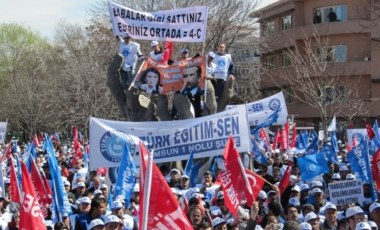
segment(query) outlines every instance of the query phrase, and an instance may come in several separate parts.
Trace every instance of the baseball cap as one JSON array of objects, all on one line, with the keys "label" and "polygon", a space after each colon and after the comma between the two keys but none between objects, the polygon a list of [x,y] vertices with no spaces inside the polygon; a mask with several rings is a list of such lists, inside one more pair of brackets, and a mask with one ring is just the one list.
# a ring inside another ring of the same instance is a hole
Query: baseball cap
[{"label": "baseball cap", "polygon": [[310,189],[308,185],[306,184],[301,184],[300,189],[302,191],[309,190]]},{"label": "baseball cap", "polygon": [[318,214],[317,216],[314,212],[310,212],[304,217],[304,221],[307,222],[311,220],[318,219],[319,219]]},{"label": "baseball cap", "polygon": [[100,219],[95,219],[91,221],[89,227],[90,230],[92,230],[94,227],[99,226],[104,226],[104,222]]},{"label": "baseball cap", "polygon": [[153,47],[159,45],[158,41],[152,41],[151,43],[151,47]]},{"label": "baseball cap", "polygon": [[348,175],[347,173],[346,180],[355,180],[356,178],[354,174],[350,173]]},{"label": "baseball cap", "polygon": [[356,225],[355,230],[371,230],[371,227],[368,223],[364,222],[360,222]]},{"label": "baseball cap", "polygon": [[267,193],[266,195],[265,191],[261,190],[259,193],[259,195],[258,195],[260,199],[264,200],[267,199]]},{"label": "baseball cap", "polygon": [[86,187],[85,183],[83,182],[79,182],[77,185],[77,187]]},{"label": "baseball cap", "polygon": [[312,189],[317,187],[322,188],[323,188],[323,185],[321,181],[317,180],[313,181],[310,183],[310,188]]},{"label": "baseball cap", "polygon": [[182,174],[181,179],[184,178],[189,179],[189,176],[187,175],[183,175]]},{"label": "baseball cap", "polygon": [[225,224],[227,222],[225,220],[219,217],[217,217],[213,219],[212,222],[212,227],[214,227],[214,228],[219,225],[221,224]]},{"label": "baseball cap", "polygon": [[123,38],[131,38],[131,36],[127,31],[123,36]]},{"label": "baseball cap", "polygon": [[89,204],[91,204],[91,199],[88,197],[84,197],[80,198],[80,204],[84,203]]},{"label": "baseball cap", "polygon": [[297,176],[293,175],[291,175],[289,180],[290,180],[291,183],[295,183],[297,180]]},{"label": "baseball cap", "polygon": [[138,192],[140,191],[140,187],[139,184],[135,184],[135,186],[133,192],[137,193]]},{"label": "baseball cap", "polygon": [[368,225],[369,224],[371,228],[377,228],[377,224],[373,221],[368,221]]},{"label": "baseball cap", "polygon": [[104,194],[103,193],[100,189],[99,189],[98,189],[94,191],[94,195]]},{"label": "baseball cap", "polygon": [[342,171],[349,171],[347,166],[346,165],[342,165],[339,169],[340,173]]},{"label": "baseball cap", "polygon": [[299,199],[292,197],[294,198],[290,198],[288,204],[290,206],[295,206],[296,207],[300,206],[300,202]]},{"label": "baseball cap", "polygon": [[376,202],[372,203],[369,207],[369,211],[372,212],[376,209],[379,208],[380,208],[380,203]]},{"label": "baseball cap", "polygon": [[345,213],[347,219],[348,218],[349,218],[355,215],[365,214],[365,212],[358,206],[353,206],[355,207],[351,207],[347,209]]},{"label": "baseball cap", "polygon": [[182,53],[188,53],[188,49],[184,48],[183,48],[179,51]]},{"label": "baseball cap", "polygon": [[312,226],[308,223],[306,222],[302,222],[300,225],[300,230],[312,230]]},{"label": "baseball cap", "polygon": [[334,173],[332,177],[333,180],[340,180],[341,178],[339,174],[338,173]]},{"label": "baseball cap", "polygon": [[101,184],[100,187],[100,189],[108,188],[109,187],[105,184]]},{"label": "baseball cap", "polygon": [[180,173],[180,171],[178,169],[174,168],[172,170],[171,168],[170,174],[174,172],[175,173],[181,174]]},{"label": "baseball cap", "polygon": [[215,53],[211,51],[208,53],[208,55],[209,57],[214,58],[215,58]]},{"label": "baseball cap", "polygon": [[328,203],[325,207],[325,211],[329,209],[332,209],[337,210],[337,207],[332,203]]},{"label": "baseball cap", "polygon": [[311,191],[312,194],[321,193],[322,193],[322,190],[319,188],[313,188]]},{"label": "baseball cap", "polygon": [[70,182],[67,180],[65,181],[64,182],[65,187],[66,186],[70,186]]},{"label": "baseball cap", "polygon": [[105,217],[105,224],[114,223],[120,223],[120,220],[117,216],[113,215],[109,215]]},{"label": "baseball cap", "polygon": [[123,205],[121,201],[114,201],[112,204],[112,205],[111,209],[114,210],[119,209],[123,207]]},{"label": "baseball cap", "polygon": [[291,191],[299,192],[298,193],[302,190],[300,190],[300,186],[296,185],[292,187],[294,188],[291,189]]}]

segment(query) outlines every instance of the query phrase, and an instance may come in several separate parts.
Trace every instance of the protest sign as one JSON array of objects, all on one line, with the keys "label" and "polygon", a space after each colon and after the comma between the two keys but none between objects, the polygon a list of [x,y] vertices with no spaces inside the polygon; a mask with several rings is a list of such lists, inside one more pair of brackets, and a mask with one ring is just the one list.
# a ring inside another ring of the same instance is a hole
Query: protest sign
[{"label": "protest sign", "polygon": [[[283,92],[281,92],[266,98],[260,100],[245,104],[247,111],[249,123],[250,126],[255,126],[262,125],[268,122],[268,126],[273,125],[284,125],[287,121],[288,113]],[[237,105],[227,105],[227,110],[232,108]]]},{"label": "protest sign", "polygon": [[121,36],[128,33],[135,39],[164,41],[169,40],[176,42],[205,42],[207,24],[208,10],[207,6],[199,7],[193,7],[153,12],[141,12],[121,5],[116,3],[110,2],[109,5],[109,11],[113,28],[113,32],[115,36]]},{"label": "protest sign", "polygon": [[3,143],[4,143],[6,136],[7,122],[0,122],[0,144]]},{"label": "protest sign", "polygon": [[132,84],[133,86],[150,94],[158,93],[159,94],[166,94],[172,92],[195,95],[201,95],[205,94],[205,78],[206,80],[205,59],[203,55],[189,60],[184,60],[176,62],[169,66],[153,60],[154,59],[149,58],[142,64]]},{"label": "protest sign", "polygon": [[363,140],[369,139],[368,138],[367,130],[364,128],[362,129],[347,129],[347,136],[348,142],[350,146],[355,146],[354,141],[358,142],[356,144],[360,143]]},{"label": "protest sign", "polygon": [[331,183],[328,184],[329,189],[330,201],[334,204],[338,206],[349,205],[347,204],[356,203],[362,204],[364,200],[363,190],[362,186],[362,182],[358,180],[348,180],[344,181],[340,181]]},{"label": "protest sign", "polygon": [[90,141],[91,145],[90,164],[90,168],[107,167],[114,167],[119,166],[122,154],[122,147],[126,139],[128,147],[137,166],[139,165],[138,146],[140,138],[146,145],[149,149],[154,149],[154,161],[157,163],[188,159],[190,152],[194,151],[194,158],[197,158],[221,155],[228,138],[232,134],[239,152],[250,152],[250,138],[247,121],[246,111],[244,106],[239,106],[230,110],[200,118],[174,121],[148,122],[127,122],[106,120],[97,118],[90,118]]}]

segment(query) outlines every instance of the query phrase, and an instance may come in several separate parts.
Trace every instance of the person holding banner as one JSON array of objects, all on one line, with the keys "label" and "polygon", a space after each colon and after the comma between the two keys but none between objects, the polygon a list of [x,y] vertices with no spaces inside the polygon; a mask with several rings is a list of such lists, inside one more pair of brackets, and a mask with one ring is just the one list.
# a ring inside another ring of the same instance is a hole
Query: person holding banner
[{"label": "person holding banner", "polygon": [[215,54],[214,63],[216,64],[216,68],[214,74],[214,76],[217,82],[213,82],[213,83],[215,90],[215,95],[218,103],[220,101],[223,94],[225,82],[228,79],[234,80],[234,69],[231,55],[230,54],[226,54],[225,51],[226,47],[224,43],[220,43],[218,47],[218,51],[216,55]]},{"label": "person holding banner", "polygon": [[145,70],[144,70],[142,74],[141,73],[140,83],[141,81],[140,89],[148,93],[149,94],[157,94],[162,92],[163,90],[163,88],[161,84],[160,85],[161,78],[160,74],[158,70],[154,68],[149,68]]},{"label": "person holding banner", "polygon": [[130,34],[129,33],[125,33],[124,37],[122,39],[118,36],[117,36],[119,47],[119,53],[123,56],[124,60],[122,68],[120,72],[120,80],[122,85],[125,90],[128,89],[129,85],[133,79],[133,77],[138,59],[144,59],[144,57],[141,52],[140,49],[140,44],[136,42],[132,42],[131,39],[132,39]]},{"label": "person holding banner", "polygon": [[161,47],[159,45],[158,41],[152,41],[151,44],[152,51],[150,52],[150,56],[153,60],[158,61],[162,61],[163,55],[163,51]]}]

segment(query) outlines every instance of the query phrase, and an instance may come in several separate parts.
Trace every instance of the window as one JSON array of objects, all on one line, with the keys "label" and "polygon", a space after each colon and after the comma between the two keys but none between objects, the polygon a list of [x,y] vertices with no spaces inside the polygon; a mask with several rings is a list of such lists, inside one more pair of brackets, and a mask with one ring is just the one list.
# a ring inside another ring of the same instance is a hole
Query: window
[{"label": "window", "polygon": [[282,31],[288,30],[292,28],[292,16],[290,15],[286,15],[288,16],[282,17],[281,22],[281,27]]},{"label": "window", "polygon": [[346,21],[347,19],[347,6],[345,5],[334,5],[336,6],[331,6],[319,8],[314,9],[313,18],[313,23],[316,24],[320,23],[333,22]]},{"label": "window", "polygon": [[318,95],[327,103],[330,103],[336,101],[341,101],[345,99],[346,97],[346,91],[345,86],[341,85],[336,85],[338,86],[331,86],[325,87],[322,91],[318,91]]},{"label": "window", "polygon": [[332,62],[345,62],[347,57],[347,49],[346,45],[335,45],[337,46],[332,46],[320,47],[316,49],[316,53],[321,61]]},{"label": "window", "polygon": [[281,61],[282,67],[286,67],[291,65],[291,59],[288,53],[284,52],[283,52],[281,56]]},{"label": "window", "polygon": [[269,56],[265,58],[265,67],[268,69],[274,69],[275,67],[275,56],[273,55],[271,56]]},{"label": "window", "polygon": [[274,33],[274,29],[275,23],[274,21],[270,21],[270,22],[265,23],[264,28],[264,35],[272,35]]},{"label": "window", "polygon": [[339,100],[344,100],[346,97],[346,91],[345,86],[341,85],[337,85],[339,86],[336,86],[336,99]]}]

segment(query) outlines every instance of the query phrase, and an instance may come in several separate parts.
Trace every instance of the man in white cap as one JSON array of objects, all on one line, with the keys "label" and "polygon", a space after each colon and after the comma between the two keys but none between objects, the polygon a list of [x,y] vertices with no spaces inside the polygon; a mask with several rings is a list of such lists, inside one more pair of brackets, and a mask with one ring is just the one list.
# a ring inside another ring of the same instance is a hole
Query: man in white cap
[{"label": "man in white cap", "polygon": [[150,53],[150,58],[151,58],[156,61],[162,61],[163,57],[163,51],[161,47],[160,46],[158,41],[152,41],[151,44],[152,51]]},{"label": "man in white cap", "polygon": [[371,230],[371,226],[366,222],[361,222],[357,224],[356,225],[355,230]]},{"label": "man in white cap", "polygon": [[365,213],[359,206],[355,206],[353,207],[347,208],[346,212],[345,210],[345,215],[348,220],[350,230],[355,230],[355,228],[358,223],[367,221]]},{"label": "man in white cap", "polygon": [[125,90],[126,89],[127,89],[133,79],[136,66],[138,59],[139,58],[143,59],[144,58],[140,50],[140,44],[136,42],[131,41],[132,37],[129,33],[125,33],[123,37],[124,38],[117,37],[119,46],[119,52],[124,58],[124,62],[122,68],[120,72],[120,78],[121,83]]},{"label": "man in white cap", "polygon": [[217,217],[213,219],[212,222],[212,226],[214,229],[215,230],[227,230],[227,224],[225,220],[219,217]]},{"label": "man in white cap", "polygon": [[105,217],[105,229],[108,230],[115,230],[119,229],[120,226],[122,226],[121,219],[114,215],[109,215]]},{"label": "man in white cap", "polygon": [[89,226],[89,230],[102,230],[106,229],[103,227],[105,226],[103,221],[100,219],[95,219],[91,221]]},{"label": "man in white cap", "polygon": [[334,204],[330,203],[324,207],[324,211],[325,219],[323,223],[321,223],[320,229],[323,230],[332,230],[336,229],[338,221],[337,207]]},{"label": "man in white cap", "polygon": [[370,216],[372,220],[373,221],[378,225],[376,226],[380,226],[380,203],[376,202],[375,202],[373,203],[369,206],[369,208]]},{"label": "man in white cap", "polygon": [[306,215],[304,218],[304,222],[305,222],[309,223],[312,227],[312,230],[318,230],[320,229],[319,216],[313,212],[311,212],[307,214]]}]

